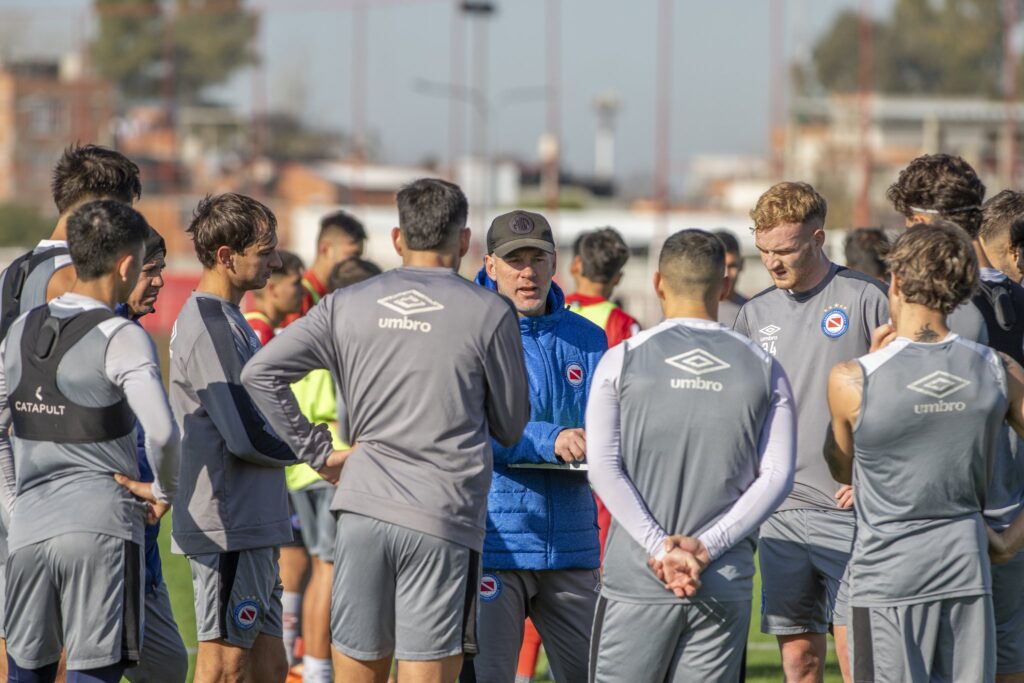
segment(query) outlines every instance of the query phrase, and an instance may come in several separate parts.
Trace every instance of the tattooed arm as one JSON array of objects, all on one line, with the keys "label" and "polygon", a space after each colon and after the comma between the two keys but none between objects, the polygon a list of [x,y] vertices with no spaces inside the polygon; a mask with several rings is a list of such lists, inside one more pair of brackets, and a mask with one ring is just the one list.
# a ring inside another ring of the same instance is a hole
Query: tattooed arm
[{"label": "tattooed arm", "polygon": [[832,419],[826,435],[823,453],[833,478],[838,482],[851,485],[854,447],[853,428],[859,414],[863,385],[863,373],[860,365],[856,360],[836,364],[831,371],[828,382],[828,398]]}]

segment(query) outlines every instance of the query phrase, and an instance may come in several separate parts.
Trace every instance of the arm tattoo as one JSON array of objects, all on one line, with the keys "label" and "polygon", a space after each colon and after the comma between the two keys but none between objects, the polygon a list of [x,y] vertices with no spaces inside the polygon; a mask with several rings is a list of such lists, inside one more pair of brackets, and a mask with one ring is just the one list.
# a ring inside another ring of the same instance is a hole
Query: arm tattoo
[{"label": "arm tattoo", "polygon": [[823,454],[831,474],[834,479],[838,480],[842,473],[842,467],[839,462],[837,456],[839,452],[839,448],[834,436],[833,430],[830,423],[826,434],[826,438],[823,450]]},{"label": "arm tattoo", "polygon": [[915,332],[914,339],[915,341],[929,343],[937,341],[939,338],[939,334],[935,331],[931,329],[929,323],[925,323],[920,329]]}]

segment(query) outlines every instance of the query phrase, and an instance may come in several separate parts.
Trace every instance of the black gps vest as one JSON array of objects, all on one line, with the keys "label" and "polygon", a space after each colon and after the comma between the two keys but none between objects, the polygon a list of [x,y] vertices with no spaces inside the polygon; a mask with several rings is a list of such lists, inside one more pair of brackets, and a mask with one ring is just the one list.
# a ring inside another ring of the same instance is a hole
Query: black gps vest
[{"label": "black gps vest", "polygon": [[996,350],[1006,354],[1019,363],[1024,364],[1024,287],[1006,278],[998,282],[980,281],[978,292],[972,297],[972,301],[980,311],[984,319],[989,338],[988,345]]},{"label": "black gps vest", "polygon": [[18,385],[8,397],[15,436],[22,439],[63,443],[101,442],[120,438],[130,433],[135,426],[135,416],[124,397],[114,404],[101,407],[82,406],[71,401],[57,387],[57,373],[60,362],[68,351],[99,324],[115,316],[107,309],[91,310],[65,318],[54,317],[45,304],[28,313],[21,336],[21,377]]},{"label": "black gps vest", "polygon": [[69,253],[68,247],[55,247],[38,251],[33,250],[18,257],[8,266],[0,295],[0,340],[4,339],[11,325],[21,313],[21,299],[23,288],[30,274],[38,267],[47,261]]}]

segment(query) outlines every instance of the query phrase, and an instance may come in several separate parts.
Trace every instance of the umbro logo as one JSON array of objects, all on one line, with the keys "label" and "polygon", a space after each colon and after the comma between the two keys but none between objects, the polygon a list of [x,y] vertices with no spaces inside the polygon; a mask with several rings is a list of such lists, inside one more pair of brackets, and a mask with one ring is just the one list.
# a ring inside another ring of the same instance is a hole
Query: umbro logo
[{"label": "umbro logo", "polygon": [[943,371],[936,371],[917,380],[906,387],[919,393],[939,399],[943,399],[950,395],[959,391],[969,385],[970,381]]},{"label": "umbro logo", "polygon": [[712,354],[702,349],[695,349],[667,359],[666,363],[694,375],[698,376],[726,369],[731,366]]},{"label": "umbro logo", "polygon": [[702,349],[695,349],[664,360],[668,364],[696,376],[695,378],[670,378],[670,386],[674,389],[683,389],[722,392],[725,387],[721,382],[703,379],[701,375],[712,373],[729,368],[731,366],[712,354]]},{"label": "umbro logo", "polygon": [[379,299],[378,303],[403,315],[409,315],[434,311],[444,309],[443,305],[431,299],[417,290],[411,289]]},{"label": "umbro logo", "polygon": [[764,336],[769,337],[776,335],[777,333],[781,331],[781,328],[773,324],[771,324],[764,327],[760,328],[759,333]]},{"label": "umbro logo", "polygon": [[410,289],[378,300],[379,304],[401,314],[402,318],[378,318],[378,327],[385,329],[394,329],[414,331],[429,333],[432,328],[431,322],[410,319],[406,316],[442,310],[445,306],[414,289]]}]

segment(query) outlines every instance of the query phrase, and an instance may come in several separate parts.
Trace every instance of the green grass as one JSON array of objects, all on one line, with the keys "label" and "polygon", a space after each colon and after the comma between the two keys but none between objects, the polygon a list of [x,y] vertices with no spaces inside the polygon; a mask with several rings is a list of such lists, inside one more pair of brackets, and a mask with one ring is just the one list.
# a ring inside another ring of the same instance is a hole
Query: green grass
[{"label": "green grass", "polygon": [[[160,541],[164,576],[170,594],[172,606],[182,636],[190,654],[190,664],[189,681],[194,671],[196,644],[196,629],[190,571],[187,561],[183,556],[170,554],[170,524],[168,519],[162,526]],[[760,597],[760,577],[755,575],[755,582],[747,662],[747,682],[752,683],[776,683],[782,679],[780,660],[774,637],[763,635],[759,629]],[[830,645],[825,679],[826,683],[841,682],[839,667],[830,641]],[[546,668],[546,660],[542,654],[538,669],[543,672]],[[551,682],[546,676],[538,674],[537,683]]]},{"label": "green grass", "polygon": [[180,632],[189,653],[189,672],[187,680],[191,681],[194,675],[197,640],[191,574],[187,559],[181,555],[172,554],[170,550],[170,516],[162,522],[159,542],[164,580],[167,585],[173,612]]}]

